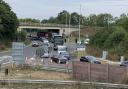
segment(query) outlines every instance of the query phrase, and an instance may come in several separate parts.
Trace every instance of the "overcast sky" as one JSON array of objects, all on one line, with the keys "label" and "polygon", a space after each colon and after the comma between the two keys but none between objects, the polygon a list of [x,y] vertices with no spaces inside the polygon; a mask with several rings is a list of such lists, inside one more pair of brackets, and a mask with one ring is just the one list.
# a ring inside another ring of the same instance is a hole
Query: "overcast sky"
[{"label": "overcast sky", "polygon": [[30,18],[43,19],[48,18],[52,16],[57,16],[57,14],[63,10],[66,10],[70,12],[70,13],[73,12],[78,12],[79,14],[80,10],[80,3],[82,7],[81,11],[82,9],[82,15],[96,14],[103,13],[110,13],[114,16],[118,16],[122,13],[127,13],[128,11],[128,0],[3,0],[6,1],[11,6],[13,11],[16,13],[19,18]]}]

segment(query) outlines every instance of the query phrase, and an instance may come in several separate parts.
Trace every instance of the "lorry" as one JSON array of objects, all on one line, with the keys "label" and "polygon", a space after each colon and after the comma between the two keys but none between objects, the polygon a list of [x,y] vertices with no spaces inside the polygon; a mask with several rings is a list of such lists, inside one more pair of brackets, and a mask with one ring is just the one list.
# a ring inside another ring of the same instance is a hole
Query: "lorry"
[{"label": "lorry", "polygon": [[50,39],[51,37],[51,32],[37,32],[37,37],[41,38],[45,38]]},{"label": "lorry", "polygon": [[55,36],[51,39],[53,39],[53,43],[54,49],[57,49],[57,46],[62,45],[64,44],[64,40],[62,35],[53,35]]}]

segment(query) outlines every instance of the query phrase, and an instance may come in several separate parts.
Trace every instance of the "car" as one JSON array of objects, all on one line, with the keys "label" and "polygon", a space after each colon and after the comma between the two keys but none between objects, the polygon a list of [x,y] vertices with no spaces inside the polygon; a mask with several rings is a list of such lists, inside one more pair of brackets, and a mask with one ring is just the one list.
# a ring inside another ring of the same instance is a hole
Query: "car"
[{"label": "car", "polygon": [[68,62],[68,58],[63,56],[59,54],[60,55],[53,55],[51,58],[51,62],[54,62],[59,64],[63,63],[61,64],[67,64]]},{"label": "car", "polygon": [[124,66],[128,67],[128,60],[126,61],[121,62],[120,66]]},{"label": "car", "polygon": [[42,39],[36,36],[32,36],[31,39],[33,41],[38,40]]},{"label": "car", "polygon": [[101,62],[96,59],[96,57],[88,55],[89,56],[84,56],[80,58],[80,61],[83,62],[87,62],[97,64],[101,64]]},{"label": "car", "polygon": [[40,44],[36,41],[32,41],[32,47],[38,47],[39,45]]},{"label": "car", "polygon": [[48,52],[46,52],[40,57],[43,58],[49,58],[50,56]]},{"label": "car", "polygon": [[69,52],[65,51],[63,51],[59,53],[61,54],[59,55],[66,57],[69,61],[71,58]]},{"label": "car", "polygon": [[42,45],[45,47],[49,47],[48,48],[50,47],[50,43],[48,41],[44,41]]}]

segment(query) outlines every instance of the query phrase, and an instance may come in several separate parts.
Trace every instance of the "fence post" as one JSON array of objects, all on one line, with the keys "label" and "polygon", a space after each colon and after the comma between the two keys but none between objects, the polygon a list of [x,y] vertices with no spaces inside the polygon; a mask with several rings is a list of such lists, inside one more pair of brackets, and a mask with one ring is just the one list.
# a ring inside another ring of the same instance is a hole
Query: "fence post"
[{"label": "fence post", "polygon": [[107,64],[107,83],[109,83],[109,70],[110,72],[109,68],[109,64]]},{"label": "fence post", "polygon": [[90,83],[91,81],[91,63],[89,63],[88,66],[88,79]]},{"label": "fence post", "polygon": [[126,79],[128,79],[128,76],[127,78],[128,74],[128,65],[126,68]]}]

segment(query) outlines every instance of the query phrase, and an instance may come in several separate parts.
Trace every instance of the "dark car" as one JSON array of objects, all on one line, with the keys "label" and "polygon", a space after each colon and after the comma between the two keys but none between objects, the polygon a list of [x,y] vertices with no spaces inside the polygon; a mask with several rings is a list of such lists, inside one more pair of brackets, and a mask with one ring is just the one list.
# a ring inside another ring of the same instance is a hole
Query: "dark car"
[{"label": "dark car", "polygon": [[126,66],[127,68],[128,64],[128,61],[124,61],[119,65],[122,66]]},{"label": "dark car", "polygon": [[68,63],[68,58],[65,57],[61,55],[53,55],[51,58],[51,62],[60,63],[58,64],[62,63],[64,64]]},{"label": "dark car", "polygon": [[97,60],[94,56],[83,56],[85,57],[81,57],[80,60],[82,62],[87,62],[97,64],[101,64],[101,62]]},{"label": "dark car", "polygon": [[32,36],[31,39],[32,41],[36,40],[40,40],[41,38],[36,36]]}]

